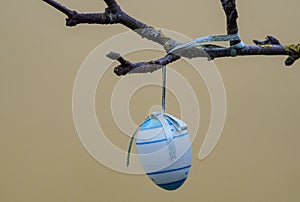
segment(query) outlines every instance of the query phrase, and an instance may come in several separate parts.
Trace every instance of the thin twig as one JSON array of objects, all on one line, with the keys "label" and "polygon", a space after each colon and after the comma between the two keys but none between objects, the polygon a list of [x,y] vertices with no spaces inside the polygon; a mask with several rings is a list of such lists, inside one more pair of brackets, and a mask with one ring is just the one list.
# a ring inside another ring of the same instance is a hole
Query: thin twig
[{"label": "thin twig", "polygon": [[63,13],[69,17],[70,15],[71,17],[72,12],[73,11],[63,5],[53,0],[42,0],[52,6]]}]

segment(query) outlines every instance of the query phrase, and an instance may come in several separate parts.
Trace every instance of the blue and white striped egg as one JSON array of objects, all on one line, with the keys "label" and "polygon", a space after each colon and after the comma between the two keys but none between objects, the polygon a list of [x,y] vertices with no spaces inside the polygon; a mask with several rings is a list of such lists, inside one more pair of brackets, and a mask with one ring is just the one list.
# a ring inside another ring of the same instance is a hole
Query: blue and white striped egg
[{"label": "blue and white striped egg", "polygon": [[162,123],[158,119],[151,117],[145,120],[145,121],[140,127],[137,133],[136,142],[136,148],[139,158],[141,164],[148,177],[157,185],[162,188],[166,190],[175,190],[179,188],[186,180],[188,176],[190,169],[192,161],[192,151],[191,144],[188,131],[186,129],[179,131],[174,125],[174,121],[165,116],[164,118],[169,126],[171,130],[172,140],[175,147],[176,152],[176,156],[170,159],[170,154],[168,138],[166,136]]}]

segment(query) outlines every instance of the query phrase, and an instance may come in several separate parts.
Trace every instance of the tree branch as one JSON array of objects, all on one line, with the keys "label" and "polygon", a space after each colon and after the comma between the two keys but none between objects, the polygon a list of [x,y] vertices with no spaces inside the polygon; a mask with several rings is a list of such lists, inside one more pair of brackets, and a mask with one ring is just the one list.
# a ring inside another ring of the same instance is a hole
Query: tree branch
[{"label": "tree branch", "polygon": [[[191,58],[202,57],[208,58],[210,61],[216,58],[255,55],[287,55],[289,56],[285,63],[287,66],[291,65],[300,58],[300,44],[283,46],[279,42],[275,37],[268,36],[265,41],[254,40],[255,45],[246,45],[242,48],[234,48],[233,46],[241,42],[240,40],[230,41],[231,47],[227,48],[223,47],[210,46],[200,47],[194,47],[184,51],[175,54],[167,53],[172,49],[181,44],[175,40],[167,36],[160,30],[155,29],[155,28],[135,19],[122,10],[116,1],[117,0],[104,0],[107,6],[107,7],[103,13],[81,13],[70,9],[59,3],[54,0],[42,0],[66,15],[67,15],[66,24],[68,26],[75,26],[79,24],[100,24],[104,25],[109,24],[122,24],[135,32],[142,37],[162,45],[167,54],[163,57],[153,61],[132,63],[125,59],[120,55],[116,53],[111,53],[107,55],[111,59],[120,61],[120,65],[115,68],[114,71],[117,75],[125,75],[129,73],[143,73],[156,71],[163,66],[171,63],[183,57]],[[235,0],[221,0],[222,6],[226,15],[227,29],[227,34],[238,34],[238,25],[237,21],[238,17]]]},{"label": "tree branch", "polygon": [[[238,16],[238,12],[237,12],[235,0],[221,0],[222,6],[224,10],[226,15],[227,27],[227,34],[237,34],[238,32],[238,26],[237,22]],[[233,45],[240,43],[242,41],[238,40],[240,41],[234,41],[230,42],[232,46]]]},{"label": "tree branch", "polygon": [[53,7],[60,11],[69,17],[72,15],[72,10],[69,9],[63,5],[55,1],[51,0],[42,0],[47,3]]},{"label": "tree branch", "polygon": [[110,52],[107,56],[109,58],[113,60],[116,60],[120,62],[120,65],[114,68],[114,72],[119,76],[135,73],[146,73],[150,72],[151,73],[179,59],[180,57],[176,55],[172,54],[168,54],[164,57],[153,61],[145,62],[141,62],[133,63],[125,59],[119,54],[114,52]]}]

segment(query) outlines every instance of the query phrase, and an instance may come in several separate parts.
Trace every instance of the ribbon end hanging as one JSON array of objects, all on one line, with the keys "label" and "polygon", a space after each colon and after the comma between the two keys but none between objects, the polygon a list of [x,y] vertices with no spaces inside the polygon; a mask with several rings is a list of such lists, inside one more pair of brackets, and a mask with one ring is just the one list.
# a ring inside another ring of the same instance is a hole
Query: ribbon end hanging
[{"label": "ribbon end hanging", "polygon": [[[130,158],[132,146],[136,135],[139,130],[141,126],[141,124],[134,132],[130,140],[130,142],[128,148],[127,157],[126,166],[129,167],[130,162]],[[147,117],[146,121],[148,119]]]},{"label": "ribbon end hanging", "polygon": [[166,70],[166,66],[163,66],[162,69],[162,114],[165,114],[166,108],[166,72],[167,74]]}]

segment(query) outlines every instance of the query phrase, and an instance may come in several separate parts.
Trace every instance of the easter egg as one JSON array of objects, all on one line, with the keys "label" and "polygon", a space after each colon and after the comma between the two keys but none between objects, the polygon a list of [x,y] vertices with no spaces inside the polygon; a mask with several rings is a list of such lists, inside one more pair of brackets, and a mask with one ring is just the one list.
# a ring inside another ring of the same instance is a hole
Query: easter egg
[{"label": "easter egg", "polygon": [[157,115],[151,116],[144,121],[137,132],[136,141],[136,148],[140,162],[147,176],[158,186],[166,190],[176,190],[186,181],[191,167],[192,159],[192,149],[188,131],[187,131],[185,123],[170,115],[157,113]]}]

